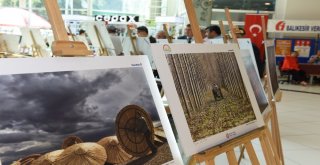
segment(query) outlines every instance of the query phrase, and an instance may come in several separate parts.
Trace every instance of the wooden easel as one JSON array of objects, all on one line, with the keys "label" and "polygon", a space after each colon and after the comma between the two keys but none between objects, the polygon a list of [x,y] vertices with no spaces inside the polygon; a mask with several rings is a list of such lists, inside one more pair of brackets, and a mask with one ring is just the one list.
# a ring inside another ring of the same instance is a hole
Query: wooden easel
[{"label": "wooden easel", "polygon": [[95,34],[96,34],[99,44],[100,49],[99,50],[99,55],[102,56],[107,56],[109,55],[108,52],[107,48],[104,46],[101,34],[100,33],[97,26],[95,24],[94,26]]},{"label": "wooden easel", "polygon": [[[275,102],[272,98],[272,92],[270,88],[267,88],[268,98],[269,104],[270,102],[271,111],[272,112],[270,112],[264,116],[264,120],[266,124],[266,127],[268,127],[268,123],[271,122],[272,138],[277,150],[281,163],[282,164],[284,164],[284,159],[281,141],[280,133],[279,128],[278,119],[276,111],[276,107]],[[237,28],[233,27],[232,21],[230,16],[229,9],[225,8],[226,13],[226,17],[228,20],[229,25],[231,30],[231,34],[233,35],[233,38],[236,38],[236,35],[235,30],[237,30]],[[267,39],[266,34],[266,27],[264,19],[264,17],[263,15],[261,19],[262,21],[262,27],[263,37],[265,41]],[[244,153],[244,147],[241,147],[241,151],[239,159],[239,164],[241,160]],[[276,95],[278,96],[276,100],[281,100],[281,91],[280,94]],[[268,79],[265,81],[269,81]],[[232,41],[236,42],[235,40]]]},{"label": "wooden easel", "polygon": [[169,35],[168,29],[166,24],[163,24],[163,30],[166,36],[168,43],[173,43],[173,37]]},{"label": "wooden easel", "polygon": [[[277,148],[281,162],[284,164],[284,158],[282,146],[280,133],[278,120],[276,106],[276,101],[280,101],[282,96],[281,91],[278,92],[275,97],[273,97],[271,87],[269,86],[267,86],[267,90],[269,105],[270,103],[271,112],[270,112],[271,114],[269,119],[266,119],[266,125],[270,120],[271,124],[271,127],[273,140]],[[262,29],[264,41],[268,40],[267,39],[266,28],[265,21],[265,17],[263,16],[261,16],[262,25]],[[265,81],[269,82],[271,81],[269,77],[266,77],[267,80]],[[269,84],[271,84],[270,82]]]},{"label": "wooden easel", "polygon": [[52,51],[53,55],[58,56],[83,56],[92,55],[93,53],[87,49],[86,45],[82,42],[78,41],[69,41],[69,40],[64,23],[62,18],[60,9],[58,5],[57,0],[44,0],[45,5],[49,19],[50,23],[51,23],[52,29],[54,36],[55,41],[52,44]]},{"label": "wooden easel", "polygon": [[[223,154],[221,153],[226,153],[228,158],[229,164],[235,165],[238,164],[234,150],[234,148],[238,147],[243,145],[247,152],[252,163],[253,164],[259,164],[258,160],[252,145],[252,140],[259,138],[266,162],[269,165],[282,165],[279,158],[278,151],[275,146],[270,132],[268,128],[265,125],[264,127],[254,130],[242,136],[236,138],[213,148],[207,150],[203,152],[196,154],[192,156],[189,162],[190,165],[194,165],[197,163],[204,162],[208,165],[214,165],[214,158],[218,155]],[[184,0],[191,26],[196,43],[202,43],[202,39],[198,23],[196,19],[195,12],[193,7],[192,0]],[[232,22],[233,21],[228,21],[231,26],[231,31],[233,38],[234,43],[238,43],[237,38],[235,34]],[[230,16],[228,10],[226,10],[226,14]],[[229,16],[229,20],[231,19]]]},{"label": "wooden easel", "polygon": [[39,56],[37,57],[41,57],[43,56],[41,50],[41,48],[37,43],[34,37],[34,35],[31,29],[29,29],[29,31],[32,41],[33,44],[31,45],[32,53],[33,56],[35,57]]},{"label": "wooden easel", "polygon": [[[233,40],[233,42],[238,44],[238,40],[236,35],[236,31],[238,31],[238,28],[233,26],[233,23],[231,18],[230,13],[228,8],[225,8],[225,12],[226,16],[229,26],[230,30]],[[238,161],[239,165],[241,161],[244,156],[244,152],[246,148],[244,145],[241,145],[240,148],[240,155]],[[271,112],[269,113],[264,116],[264,120],[266,124],[267,125],[268,125],[269,118],[270,119],[273,115],[273,113]],[[278,144],[274,142],[275,140],[275,139],[273,139],[273,143],[277,145]],[[277,153],[279,153],[279,151],[277,148]],[[272,139],[270,140],[271,142],[272,140]],[[267,127],[269,126],[265,126]],[[281,152],[282,154],[282,151]]]},{"label": "wooden easel", "polygon": [[186,11],[187,9],[187,12],[191,27],[193,35],[195,42],[196,43],[203,43],[203,39],[201,34],[199,24],[197,19],[195,10],[193,5],[192,0],[184,0]]},{"label": "wooden easel", "polygon": [[198,163],[204,162],[208,165],[215,165],[214,158],[221,154],[226,153],[228,161],[230,165],[238,165],[238,163],[234,149],[235,148],[243,144],[245,149],[246,149],[251,162],[254,165],[260,165],[259,161],[257,157],[251,141],[258,138],[260,142],[261,146],[265,159],[267,165],[280,165],[280,161],[275,148],[274,143],[270,140],[272,139],[271,134],[266,126],[259,128],[241,136],[227,142],[223,144],[207,150],[192,156],[189,162],[189,165],[194,165]]},{"label": "wooden easel", "polygon": [[225,30],[224,25],[222,20],[219,20],[219,25],[221,32],[221,34],[223,38],[224,43],[227,44],[228,40],[228,36]]},{"label": "wooden easel", "polygon": [[136,42],[136,38],[137,40],[136,36],[133,36],[132,34],[132,30],[129,24],[127,26],[127,32],[131,42],[133,50],[133,52],[129,52],[132,54],[130,55],[137,55],[141,54],[138,52],[140,52],[137,47]]},{"label": "wooden easel", "polygon": [[225,12],[226,18],[228,22],[230,30],[232,37],[233,43],[234,43],[238,44],[238,40],[236,35],[235,30],[236,29],[233,24],[230,13],[228,8],[225,8]]}]

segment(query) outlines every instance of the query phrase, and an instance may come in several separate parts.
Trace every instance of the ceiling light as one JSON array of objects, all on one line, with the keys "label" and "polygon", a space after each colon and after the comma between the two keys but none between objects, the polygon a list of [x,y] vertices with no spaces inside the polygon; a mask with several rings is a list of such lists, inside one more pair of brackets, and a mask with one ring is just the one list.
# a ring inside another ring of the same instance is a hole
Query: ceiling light
[{"label": "ceiling light", "polygon": [[272,4],[269,2],[265,2],[264,5],[269,6]]}]

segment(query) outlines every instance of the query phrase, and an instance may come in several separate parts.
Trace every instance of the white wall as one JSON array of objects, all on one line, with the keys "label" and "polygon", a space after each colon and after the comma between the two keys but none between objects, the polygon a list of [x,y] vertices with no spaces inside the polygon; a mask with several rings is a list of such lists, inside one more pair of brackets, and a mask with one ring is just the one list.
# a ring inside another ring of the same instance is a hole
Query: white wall
[{"label": "white wall", "polygon": [[[278,19],[297,20],[320,20],[320,12],[319,8],[320,4],[320,0],[276,0],[276,6],[275,10],[274,19]],[[274,34],[272,35],[276,35],[272,37],[282,38],[280,37],[301,38],[313,38],[317,37],[317,34]]]},{"label": "white wall", "polygon": [[[287,0],[287,5],[285,18],[288,19],[308,20],[320,20],[320,9],[319,11],[320,1],[318,0]],[[276,0],[279,1],[283,1],[281,0]]]}]

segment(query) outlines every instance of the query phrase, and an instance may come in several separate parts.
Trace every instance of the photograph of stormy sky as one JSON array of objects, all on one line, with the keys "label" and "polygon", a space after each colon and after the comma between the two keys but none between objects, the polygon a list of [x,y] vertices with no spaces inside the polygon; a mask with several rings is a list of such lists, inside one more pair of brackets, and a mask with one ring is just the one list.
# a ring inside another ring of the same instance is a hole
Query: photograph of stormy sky
[{"label": "photograph of stormy sky", "polygon": [[130,104],[135,104],[145,109],[150,115],[153,121],[159,121],[159,117],[143,69],[139,67],[129,68],[98,70],[76,71],[6,75],[0,75],[0,159],[4,165],[11,163],[13,161],[31,154],[43,153],[59,149],[65,137],[73,135],[80,137],[84,142],[95,142],[106,136],[115,135],[115,119],[118,112],[124,107]]}]

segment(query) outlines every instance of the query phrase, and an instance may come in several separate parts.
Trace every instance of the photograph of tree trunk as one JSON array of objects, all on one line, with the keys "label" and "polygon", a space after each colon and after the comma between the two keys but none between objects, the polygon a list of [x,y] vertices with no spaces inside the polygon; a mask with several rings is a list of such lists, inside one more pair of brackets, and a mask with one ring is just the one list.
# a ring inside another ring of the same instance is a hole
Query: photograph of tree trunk
[{"label": "photograph of tree trunk", "polygon": [[175,85],[187,122],[192,137],[193,143],[207,137],[211,136],[250,122],[256,119],[251,103],[242,78],[234,52],[220,52],[218,53],[197,53],[167,54],[166,56],[173,78]]}]

